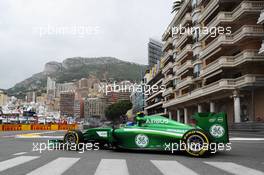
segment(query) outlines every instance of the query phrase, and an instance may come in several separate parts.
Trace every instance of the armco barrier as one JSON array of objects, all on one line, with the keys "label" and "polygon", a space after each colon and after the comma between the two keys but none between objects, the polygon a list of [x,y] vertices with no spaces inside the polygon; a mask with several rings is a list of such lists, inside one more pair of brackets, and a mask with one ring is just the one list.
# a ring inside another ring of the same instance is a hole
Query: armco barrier
[{"label": "armco barrier", "polygon": [[31,126],[31,130],[51,130],[51,125],[47,125],[37,124],[32,124]]},{"label": "armco barrier", "polygon": [[59,124],[58,126],[58,130],[74,130],[78,128],[78,125],[74,124]]},{"label": "armco barrier", "polygon": [[22,130],[22,126],[19,124],[6,124],[2,125],[2,130],[5,131],[21,131]]},{"label": "armco barrier", "polygon": [[73,130],[78,129],[78,125],[76,124],[50,124],[46,125],[40,124],[1,124],[0,127],[0,131],[20,131],[37,130]]}]

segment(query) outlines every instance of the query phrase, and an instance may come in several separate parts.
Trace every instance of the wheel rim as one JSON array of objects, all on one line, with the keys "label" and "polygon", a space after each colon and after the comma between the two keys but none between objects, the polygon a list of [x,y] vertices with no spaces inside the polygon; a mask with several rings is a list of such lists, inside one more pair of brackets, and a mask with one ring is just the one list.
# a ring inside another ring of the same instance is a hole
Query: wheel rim
[{"label": "wheel rim", "polygon": [[76,139],[74,135],[72,134],[68,134],[66,137],[66,143],[71,144],[75,144],[76,143]]},{"label": "wheel rim", "polygon": [[189,150],[195,153],[197,153],[201,151],[204,145],[204,141],[205,142],[203,138],[201,136],[197,135],[194,135],[190,136],[187,140],[187,145]]}]

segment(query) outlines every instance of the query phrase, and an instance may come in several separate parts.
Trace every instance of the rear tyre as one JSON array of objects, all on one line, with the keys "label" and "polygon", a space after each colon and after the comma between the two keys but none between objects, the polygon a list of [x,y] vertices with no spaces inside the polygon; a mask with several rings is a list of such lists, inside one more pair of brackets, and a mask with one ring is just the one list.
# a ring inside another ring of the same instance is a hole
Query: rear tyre
[{"label": "rear tyre", "polygon": [[210,142],[208,137],[202,130],[194,129],[193,129],[184,134],[183,139],[182,139],[186,147],[185,147],[186,149],[185,150],[187,154],[192,156],[199,157],[206,155],[209,151],[208,147],[209,147]]}]

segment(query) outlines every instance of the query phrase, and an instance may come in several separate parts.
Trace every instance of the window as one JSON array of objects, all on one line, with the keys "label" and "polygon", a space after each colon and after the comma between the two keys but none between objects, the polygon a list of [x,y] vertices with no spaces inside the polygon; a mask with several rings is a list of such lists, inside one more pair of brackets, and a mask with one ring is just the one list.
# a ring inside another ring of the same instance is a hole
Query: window
[{"label": "window", "polygon": [[177,53],[175,51],[173,54],[173,58],[175,61],[177,57]]},{"label": "window", "polygon": [[198,28],[196,28],[193,33],[193,43],[199,42],[199,37],[200,29]]},{"label": "window", "polygon": [[192,0],[192,9],[195,9],[196,8],[198,4],[198,0]]},{"label": "window", "polygon": [[198,78],[200,75],[201,68],[201,64],[196,64],[194,67],[194,72],[193,70],[194,78]]}]

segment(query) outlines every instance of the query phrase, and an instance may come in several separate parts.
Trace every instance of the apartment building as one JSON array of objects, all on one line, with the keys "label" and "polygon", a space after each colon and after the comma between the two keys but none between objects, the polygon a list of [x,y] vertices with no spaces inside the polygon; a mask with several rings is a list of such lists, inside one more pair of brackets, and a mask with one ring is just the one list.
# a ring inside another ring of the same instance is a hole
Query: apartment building
[{"label": "apartment building", "polygon": [[[144,110],[146,114],[150,115],[157,114],[164,115],[165,113],[164,108],[162,107],[164,99],[163,100],[162,93],[163,93],[161,89],[162,84],[164,79],[164,77],[161,70],[162,65],[158,64],[157,64],[153,66],[153,67],[146,71],[144,78],[145,87],[149,87],[144,91],[145,107]],[[153,90],[151,89],[154,87],[158,87]]]},{"label": "apartment building", "polygon": [[[169,115],[175,119],[182,122],[188,123],[191,115],[197,112],[226,112],[228,116],[228,120],[229,124],[247,121],[264,121],[264,62],[263,49],[264,27],[259,23],[263,23],[264,13],[263,15],[264,4],[263,0],[256,1],[230,0],[185,0],[168,27],[162,38],[165,43],[163,47],[164,57],[162,60],[164,65],[162,69],[162,74],[165,78],[162,82],[166,87],[166,91],[161,94],[164,99],[162,106]],[[194,29],[190,32],[174,32],[180,28],[185,28]],[[214,30],[207,32],[199,30],[202,29],[218,29],[225,28],[214,32]]]},{"label": "apartment building", "polygon": [[106,99],[104,98],[100,98],[96,97],[98,98],[86,98],[84,102],[84,114],[85,118],[98,117],[100,119],[105,119],[105,110],[107,106],[106,105]]},{"label": "apartment building", "polygon": [[74,115],[74,105],[75,97],[75,93],[71,92],[63,92],[61,93],[60,94],[60,110],[61,116],[69,117],[73,117]]},{"label": "apartment building", "polygon": [[148,45],[148,63],[149,67],[152,67],[159,62],[163,52],[162,51],[162,45],[163,47],[162,43],[153,39],[150,39]]},{"label": "apartment building", "polygon": [[[264,28],[264,8],[261,12],[258,22],[258,23],[263,25]],[[263,40],[262,41],[262,45],[260,49],[259,54],[264,54],[264,37],[262,38]]]}]

